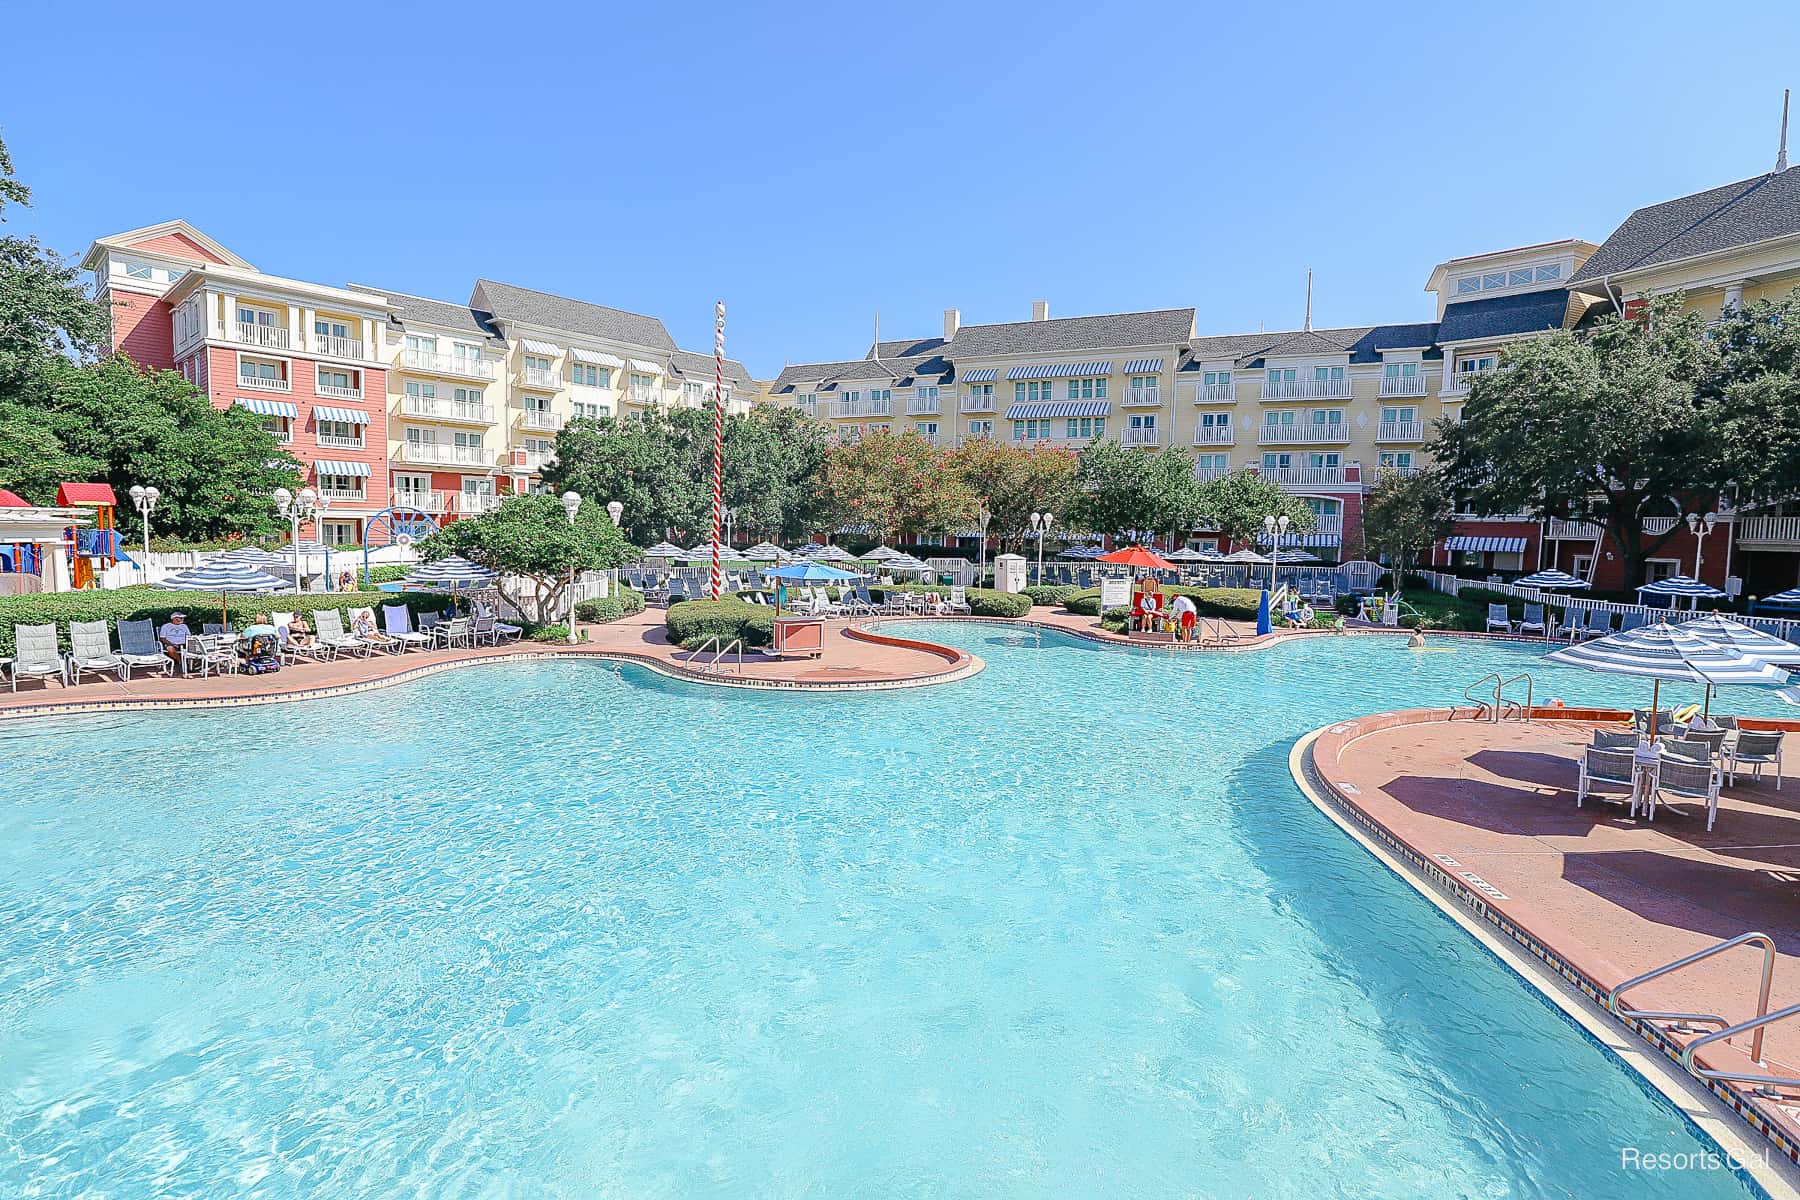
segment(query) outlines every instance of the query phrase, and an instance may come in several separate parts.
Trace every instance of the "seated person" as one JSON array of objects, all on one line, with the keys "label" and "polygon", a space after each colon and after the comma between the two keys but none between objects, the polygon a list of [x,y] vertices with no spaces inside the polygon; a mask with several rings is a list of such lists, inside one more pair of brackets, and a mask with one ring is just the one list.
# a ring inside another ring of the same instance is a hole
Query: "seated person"
[{"label": "seated person", "polygon": [[352,614],[352,634],[367,644],[378,646],[389,646],[395,641],[378,628],[372,608],[364,607],[355,610]]},{"label": "seated person", "polygon": [[178,611],[170,614],[169,619],[157,630],[157,636],[166,654],[177,661],[181,659],[182,651],[191,634],[191,629],[186,625],[186,613]]},{"label": "seated person", "polygon": [[303,613],[295,613],[284,630],[284,641],[289,645],[296,648],[306,648],[314,645],[314,637]]}]

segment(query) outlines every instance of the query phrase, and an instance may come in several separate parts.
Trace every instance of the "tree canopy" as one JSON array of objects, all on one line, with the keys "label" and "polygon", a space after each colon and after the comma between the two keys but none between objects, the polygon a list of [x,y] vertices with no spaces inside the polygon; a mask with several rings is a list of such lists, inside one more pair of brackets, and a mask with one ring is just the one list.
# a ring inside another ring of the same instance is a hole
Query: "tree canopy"
[{"label": "tree canopy", "polygon": [[1107,440],[1092,443],[1080,452],[1076,477],[1078,492],[1069,526],[1116,537],[1152,532],[1178,535],[1195,527],[1202,520],[1204,491],[1190,455],[1173,446],[1154,454]]},{"label": "tree canopy", "polygon": [[988,438],[969,438],[949,454],[949,469],[971,493],[978,509],[984,505],[990,514],[988,537],[996,552],[1024,548],[1032,512],[1049,513],[1066,522],[1076,499],[1077,456],[1072,450],[1050,447],[1028,447]]},{"label": "tree canopy", "polygon": [[1454,527],[1452,498],[1439,470],[1427,469],[1412,473],[1390,470],[1380,472],[1373,487],[1363,499],[1362,527],[1365,544],[1377,554],[1385,555],[1401,575],[1441,538],[1449,536]]},{"label": "tree canopy", "polygon": [[[499,592],[518,610],[546,623],[560,616],[571,573],[615,568],[636,555],[605,511],[603,502],[587,500],[571,522],[558,495],[527,494],[506,498],[491,512],[451,523],[419,544],[420,555],[428,562],[458,554],[500,575]],[[509,577],[523,578],[531,590],[523,592]]]},{"label": "tree canopy", "polygon": [[1790,497],[1800,485],[1800,290],[1782,299],[1758,301],[1727,313],[1708,333],[1718,356],[1712,375],[1701,382],[1700,394],[1708,416],[1704,426],[1710,437],[1709,450],[1733,484],[1740,506]]},{"label": "tree canopy", "polygon": [[831,448],[825,463],[825,496],[835,519],[864,526],[883,541],[905,534],[918,534],[963,526],[973,521],[980,502],[951,467],[950,455],[914,432],[877,431]]},{"label": "tree canopy", "polygon": [[1303,533],[1311,530],[1316,523],[1313,512],[1304,500],[1287,492],[1274,482],[1248,471],[1235,471],[1206,482],[1201,487],[1199,522],[1226,535],[1232,542],[1250,542],[1263,531],[1266,516],[1288,516],[1290,531]]}]

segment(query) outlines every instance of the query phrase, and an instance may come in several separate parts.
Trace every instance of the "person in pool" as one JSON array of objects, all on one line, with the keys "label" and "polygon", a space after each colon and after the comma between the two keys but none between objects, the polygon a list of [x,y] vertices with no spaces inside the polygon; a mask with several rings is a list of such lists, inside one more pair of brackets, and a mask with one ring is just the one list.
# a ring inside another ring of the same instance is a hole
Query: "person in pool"
[{"label": "person in pool", "polygon": [[1412,650],[1418,650],[1427,648],[1427,642],[1422,628],[1414,627],[1409,635],[1408,648]]}]

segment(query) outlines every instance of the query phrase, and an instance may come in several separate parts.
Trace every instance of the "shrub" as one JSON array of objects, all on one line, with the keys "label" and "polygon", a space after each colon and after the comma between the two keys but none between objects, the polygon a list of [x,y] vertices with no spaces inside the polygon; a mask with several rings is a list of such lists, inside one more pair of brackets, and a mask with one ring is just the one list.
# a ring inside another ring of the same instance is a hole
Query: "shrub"
[{"label": "shrub", "polygon": [[[560,643],[567,644],[569,631],[567,624],[559,622],[548,624],[527,626],[522,635],[524,640],[546,643]],[[578,640],[583,641],[588,640],[585,631],[578,631]]]},{"label": "shrub", "polygon": [[1125,632],[1131,616],[1131,608],[1114,608],[1106,611],[1101,617],[1101,625],[1102,629],[1113,632]]},{"label": "shrub", "polygon": [[724,643],[741,638],[746,648],[769,646],[773,639],[773,609],[734,599],[679,601],[667,609],[665,625],[670,641],[689,649],[694,649],[715,635]]},{"label": "shrub", "polygon": [[402,581],[414,568],[406,564],[376,565],[369,569],[370,585]]},{"label": "shrub", "polygon": [[[1020,618],[1028,615],[1033,601],[1026,595],[972,587],[964,591],[973,616],[1008,618]],[[909,584],[873,589],[886,593],[900,592],[931,593],[947,597],[950,593],[949,586]]]},{"label": "shrub", "polygon": [[[1199,613],[1204,616],[1246,620],[1253,620],[1257,617],[1261,594],[1258,589],[1196,588],[1164,585],[1163,596],[1186,595],[1193,599]],[[1077,590],[1063,600],[1064,607],[1075,614],[1092,616],[1098,614],[1099,589]]]},{"label": "shrub", "polygon": [[[216,593],[176,591],[145,587],[32,594],[0,597],[0,655],[10,656],[15,648],[13,625],[55,624],[64,649],[68,649],[67,624],[72,621],[106,620],[115,637],[118,620],[150,619],[159,627],[173,611],[185,611],[193,628],[220,620],[220,596]],[[379,609],[382,604],[406,603],[413,613],[448,610],[452,601],[445,594],[422,592],[357,591],[313,594],[278,593],[232,596],[228,605],[234,624],[241,624],[257,611],[310,612],[334,608],[344,610],[365,607]]]},{"label": "shrub", "polygon": [[1355,616],[1360,608],[1360,599],[1355,593],[1340,593],[1334,597],[1334,608],[1337,613],[1348,616]]},{"label": "shrub", "polygon": [[1070,596],[1081,590],[1076,585],[1034,585],[1025,588],[1023,594],[1029,597],[1033,605],[1053,606],[1061,604]]},{"label": "shrub", "polygon": [[645,597],[641,592],[620,586],[614,589],[613,594],[607,597],[584,601],[576,606],[577,621],[592,623],[603,623],[617,620],[643,611],[646,606]]}]

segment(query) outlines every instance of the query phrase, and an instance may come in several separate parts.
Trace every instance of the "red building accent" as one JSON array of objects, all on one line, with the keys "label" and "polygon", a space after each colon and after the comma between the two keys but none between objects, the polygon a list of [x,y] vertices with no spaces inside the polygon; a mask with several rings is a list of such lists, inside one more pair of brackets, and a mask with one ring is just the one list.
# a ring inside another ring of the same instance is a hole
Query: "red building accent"
[{"label": "red building accent", "polygon": [[111,289],[112,329],[110,350],[124,354],[145,368],[174,369],[173,332],[169,306],[159,298],[119,289]]}]

